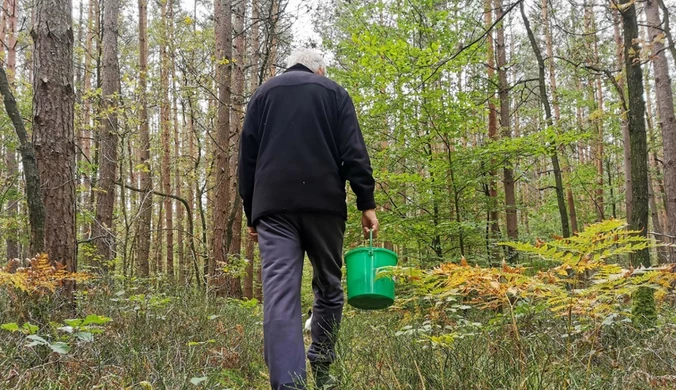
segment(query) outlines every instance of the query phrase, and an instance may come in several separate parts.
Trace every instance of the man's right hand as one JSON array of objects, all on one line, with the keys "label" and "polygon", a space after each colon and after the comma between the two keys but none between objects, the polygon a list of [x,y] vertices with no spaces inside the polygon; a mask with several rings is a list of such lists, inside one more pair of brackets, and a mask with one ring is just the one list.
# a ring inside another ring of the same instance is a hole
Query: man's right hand
[{"label": "man's right hand", "polygon": [[255,228],[251,226],[249,226],[248,229],[249,236],[251,240],[257,243],[258,243],[258,236],[257,232]]},{"label": "man's right hand", "polygon": [[373,237],[376,239],[379,227],[379,223],[374,209],[370,209],[362,211],[362,225],[365,239],[368,239],[370,230],[373,230]]}]

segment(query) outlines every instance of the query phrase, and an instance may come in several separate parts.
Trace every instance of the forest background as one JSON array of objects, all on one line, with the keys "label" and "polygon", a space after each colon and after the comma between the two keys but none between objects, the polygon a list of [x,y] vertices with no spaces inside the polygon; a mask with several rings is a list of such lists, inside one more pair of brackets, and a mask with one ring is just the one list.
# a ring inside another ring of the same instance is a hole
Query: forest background
[{"label": "forest background", "polygon": [[[158,387],[213,386],[260,389],[266,376],[259,350],[261,288],[258,251],[245,234],[236,176],[238,142],[247,101],[259,84],[285,70],[284,60],[294,47],[316,47],[330,60],[328,76],[343,85],[353,97],[374,169],[382,245],[399,253],[399,301],[391,310],[371,316],[347,308],[341,375],[354,388],[558,388],[659,387],[674,384],[674,333],[673,273],[676,256],[671,246],[676,236],[676,122],[671,75],[676,71],[676,52],[671,27],[676,4],[668,0],[383,0],[306,2],[277,0],[3,0],[0,26],[1,56],[0,87],[6,110],[0,114],[0,252],[8,262],[0,275],[0,320],[8,330],[0,361],[9,362],[0,373],[11,386],[20,386],[19,377],[37,383],[132,386],[145,382]],[[351,194],[346,249],[362,245],[355,201]],[[144,345],[158,355],[150,362],[121,359],[124,349]],[[98,374],[68,375],[63,366],[98,367]],[[379,376],[359,365],[376,353]],[[363,335],[385,338],[375,353]],[[148,336],[148,324],[164,330]],[[312,303],[307,285],[303,307]],[[105,355],[102,344],[118,354]],[[112,337],[94,339],[102,331]]]}]

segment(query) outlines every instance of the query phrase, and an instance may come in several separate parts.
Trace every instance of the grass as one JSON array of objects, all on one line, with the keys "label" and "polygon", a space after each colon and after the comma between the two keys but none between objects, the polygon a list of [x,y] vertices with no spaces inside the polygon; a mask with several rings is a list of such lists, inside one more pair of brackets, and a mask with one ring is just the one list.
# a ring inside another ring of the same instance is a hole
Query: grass
[{"label": "grass", "polygon": [[[376,313],[359,312],[347,307],[338,345],[339,360],[332,372],[342,379],[343,389],[626,389],[668,389],[676,387],[676,310],[667,304],[660,308],[659,328],[643,332],[634,329],[630,323],[620,322],[600,327],[598,332],[571,329],[566,321],[528,310],[518,313],[518,332],[514,329],[510,319],[497,314],[466,310],[430,321],[428,308],[398,308]],[[0,388],[14,389],[269,389],[263,357],[261,306],[255,303],[206,298],[199,293],[146,283],[118,282],[108,285],[94,285],[79,298],[76,316],[80,318],[93,314],[110,317],[112,321],[98,327],[103,333],[93,334],[93,342],[83,342],[56,328],[63,325],[54,312],[33,312],[31,322],[41,327],[37,334],[50,342],[64,341],[72,348],[67,354],[54,353],[47,345],[26,346],[26,336],[18,332],[0,331]],[[4,290],[0,295],[0,323],[18,321]],[[453,339],[442,337],[454,333]]]}]

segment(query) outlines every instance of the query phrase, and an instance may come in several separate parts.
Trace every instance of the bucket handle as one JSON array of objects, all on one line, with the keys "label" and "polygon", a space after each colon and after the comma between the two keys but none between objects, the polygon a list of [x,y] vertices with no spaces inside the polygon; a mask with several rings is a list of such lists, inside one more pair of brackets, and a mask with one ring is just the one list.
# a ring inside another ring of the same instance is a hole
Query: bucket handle
[{"label": "bucket handle", "polygon": [[373,244],[373,229],[369,229],[369,255],[372,256],[373,256],[374,251]]}]

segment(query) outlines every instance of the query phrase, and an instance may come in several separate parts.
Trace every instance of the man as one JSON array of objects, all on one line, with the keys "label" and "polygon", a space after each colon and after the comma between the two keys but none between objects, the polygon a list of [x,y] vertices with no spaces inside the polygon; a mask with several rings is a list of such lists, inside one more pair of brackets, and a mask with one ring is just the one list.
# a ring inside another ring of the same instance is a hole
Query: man
[{"label": "man", "polygon": [[358,123],[352,100],[342,87],[325,77],[326,67],[323,58],[312,50],[304,49],[293,53],[287,61],[288,69],[282,74],[271,79],[258,88],[248,105],[241,138],[239,162],[239,187],[251,236],[258,241],[261,253],[264,303],[264,348],[272,389],[296,389],[306,379],[306,370],[300,297],[303,261],[306,252],[313,266],[312,287],[315,295],[311,328],[312,343],[307,353],[318,389],[330,388],[334,380],[329,374],[329,365],[335,360],[334,341],[341,319],[344,300],[341,284],[342,250],[347,212],[345,182],[349,181],[362,215],[364,234],[378,229],[374,198],[374,182],[368,154]]}]

